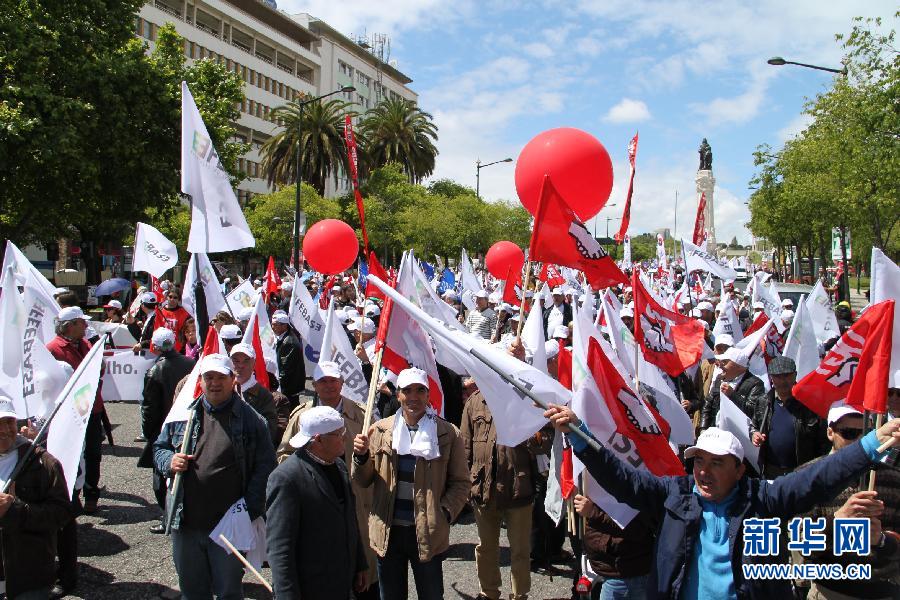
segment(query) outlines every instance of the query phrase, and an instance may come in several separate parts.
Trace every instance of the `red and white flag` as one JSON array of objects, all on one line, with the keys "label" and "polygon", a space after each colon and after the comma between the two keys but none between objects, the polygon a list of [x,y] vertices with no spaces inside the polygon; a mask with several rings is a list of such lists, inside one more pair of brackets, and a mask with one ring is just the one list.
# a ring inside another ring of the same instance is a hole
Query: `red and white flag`
[{"label": "red and white flag", "polygon": [[503,284],[503,290],[502,301],[511,305],[519,305],[522,292],[523,283],[522,282],[521,271],[514,272],[511,266],[507,273],[507,277]]},{"label": "red and white flag", "polygon": [[[368,264],[369,273],[374,275],[385,281],[389,281],[388,275],[384,268],[379,261],[374,251],[370,251],[368,255],[369,259]],[[385,295],[375,286],[367,285],[365,296],[367,298],[377,298],[382,300],[386,300]]]},{"label": "red and white flag", "polygon": [[551,288],[557,287],[563,285],[566,281],[565,277],[560,273],[559,268],[555,265],[547,263],[544,263],[538,279],[544,282]]},{"label": "red and white flag", "polygon": [[701,358],[703,352],[705,328],[695,319],[669,310],[660,305],[646,289],[641,281],[636,269],[632,275],[632,283],[635,317],[634,321],[635,337],[642,350],[647,361],[656,365],[669,375],[675,377],[694,364]]},{"label": "red and white flag", "polygon": [[888,300],[869,307],[863,314],[841,337],[816,368],[793,387],[793,396],[813,411],[824,418],[833,402],[844,399],[847,405],[881,414],[885,413],[892,346],[892,336],[895,300]]},{"label": "red and white flag", "polygon": [[625,205],[619,231],[616,233],[614,238],[617,244],[622,243],[627,233],[630,221],[630,214],[634,180],[636,155],[638,144],[638,134],[637,132],[627,147],[628,157],[630,168],[629,184],[626,195]]},{"label": "red and white flag", "polygon": [[693,232],[692,241],[695,246],[704,246],[706,238],[705,229],[705,212],[706,202],[705,193],[701,193],[698,205],[694,228]]},{"label": "red and white flag", "polygon": [[254,374],[259,384],[270,390],[270,385],[266,367],[266,358],[277,365],[277,357],[275,349],[275,336],[269,321],[264,299],[261,294],[257,299],[254,312],[249,321],[242,342],[252,346],[256,355],[254,369]]},{"label": "red and white flag", "polygon": [[274,257],[270,256],[268,260],[267,269],[265,275],[263,287],[267,298],[271,293],[280,291],[281,283],[281,279],[275,266]]},{"label": "red and white flag", "polygon": [[627,283],[627,278],[599,243],[588,231],[584,224],[556,191],[549,177],[545,174],[541,194],[536,213],[529,251],[529,256],[532,261],[547,262],[583,271],[591,285],[596,289],[609,287],[618,283]]}]

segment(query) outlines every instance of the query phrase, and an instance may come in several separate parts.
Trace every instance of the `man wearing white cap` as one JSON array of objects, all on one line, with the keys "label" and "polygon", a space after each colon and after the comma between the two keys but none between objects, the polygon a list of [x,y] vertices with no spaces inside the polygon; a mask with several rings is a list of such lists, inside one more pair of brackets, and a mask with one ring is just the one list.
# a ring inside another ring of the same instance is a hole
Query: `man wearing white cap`
[{"label": "man wearing white cap", "polygon": [[355,437],[352,477],[360,486],[374,488],[372,509],[369,520],[370,543],[377,554],[379,582],[383,600],[408,598],[408,565],[412,565],[418,599],[423,600],[443,599],[442,561],[449,544],[449,529],[468,499],[470,484],[463,443],[456,427],[439,417],[429,403],[429,382],[425,371],[412,368],[401,371],[397,381],[400,409],[395,415],[375,423],[370,430],[371,436],[360,434]]},{"label": "man wearing white cap", "polygon": [[471,334],[476,335],[486,340],[490,339],[494,332],[498,317],[496,313],[488,304],[488,294],[483,289],[474,294],[474,298],[476,305],[468,314],[465,322],[465,326]]},{"label": "man wearing white cap", "polygon": [[634,331],[634,310],[630,307],[624,306],[620,312],[620,318],[629,331],[633,333]]},{"label": "man wearing white cap", "polygon": [[255,310],[255,306],[248,306],[241,309],[236,317],[238,322],[237,324],[241,329],[242,331],[246,331],[248,326],[249,322],[253,315]]},{"label": "man wearing white cap", "polygon": [[367,317],[363,317],[353,314],[347,328],[354,338],[355,348],[355,354],[359,358],[363,365],[370,364],[374,358],[374,353],[375,339],[377,328],[373,320]]},{"label": "man wearing white cap", "polygon": [[[322,361],[315,368],[313,375],[314,397],[300,405],[291,412],[287,425],[277,450],[277,462],[282,463],[295,453],[297,447],[293,442],[300,429],[300,422],[304,415],[310,411],[322,407],[327,407],[336,411],[343,419],[347,434],[344,438],[344,463],[350,466],[353,455],[353,439],[362,432],[364,417],[364,409],[357,404],[341,395],[344,380],[338,363],[331,361]],[[372,501],[372,487],[361,487],[354,481],[353,488],[356,499],[356,509],[361,534],[367,554],[368,571],[367,584],[371,586],[366,592],[366,597],[377,598],[378,592],[375,556],[368,543],[368,518]]]},{"label": "man wearing white cap", "polygon": [[762,410],[765,403],[765,388],[762,381],[748,370],[749,364],[749,356],[744,350],[733,347],[726,350],[724,354],[716,355],[722,374],[718,385],[712,386],[702,409],[701,427],[705,429],[715,424],[715,420],[719,410],[720,402],[720,394],[725,394],[746,415],[752,419],[756,418],[756,410]]},{"label": "man wearing white cap", "polygon": [[[153,490],[158,504],[163,510],[165,506],[166,486],[163,476],[154,468],[153,445],[161,431],[163,423],[171,408],[175,397],[175,390],[179,382],[193,370],[195,361],[183,355],[175,350],[175,333],[166,328],[159,328],[152,335],[151,352],[157,356],[156,361],[145,374],[143,392],[140,406],[141,412],[141,430],[145,445],[137,464],[139,468],[153,468],[152,479]],[[152,533],[164,533],[164,527],[161,521],[150,528]]]},{"label": "man wearing white cap", "polygon": [[[830,548],[825,552],[815,551],[803,561],[812,564],[837,563],[845,566],[851,563],[871,565],[871,578],[863,580],[813,580],[807,599],[824,600],[836,598],[873,598],[884,599],[900,597],[900,524],[900,475],[895,465],[878,462],[873,465],[874,491],[859,487],[859,478],[850,480],[851,484],[830,501],[821,501],[805,516],[826,521],[826,531],[831,532],[835,518],[869,518],[871,547],[869,556],[850,554],[834,555]],[[841,402],[836,402],[827,413],[827,434],[832,454],[853,444],[863,435],[863,413]],[[824,459],[818,458],[797,469],[802,471]]]},{"label": "man wearing white cap", "polygon": [[283,281],[280,288],[281,299],[277,308],[285,313],[289,313],[291,300],[293,289],[293,283],[290,281]]},{"label": "man wearing white cap", "polygon": [[273,471],[268,481],[266,503],[268,560],[271,567],[275,597],[311,600],[350,599],[354,591],[361,592],[367,585],[366,539],[362,537],[356,509],[357,500],[350,484],[348,468],[343,460],[348,434],[344,419],[336,410],[327,406],[315,406],[304,412],[299,421],[299,429],[289,442],[297,449]]},{"label": "man wearing white cap", "polygon": [[[17,433],[17,415],[10,398],[0,393],[0,487],[4,486],[21,462],[22,468],[8,491],[0,494],[0,528],[3,537],[0,542],[5,598],[42,599],[50,598],[56,577],[55,561],[58,531],[73,520],[73,511],[68,497],[66,480],[60,463],[41,446],[33,446],[31,440]],[[32,453],[28,461],[23,463],[30,450]],[[56,589],[63,593],[71,590]]]},{"label": "man wearing white cap", "polygon": [[552,290],[553,303],[548,307],[544,309],[543,317],[546,335],[550,335],[561,325],[568,326],[572,319],[572,306],[564,302],[564,294],[561,288],[557,287]]},{"label": "man wearing white cap", "polygon": [[153,332],[154,330],[165,325],[156,323],[157,296],[152,292],[146,292],[140,296],[140,310],[137,316],[133,319],[129,318],[131,322],[128,326],[129,331],[138,342],[132,348],[135,353],[148,349]]},{"label": "man wearing white cap", "polygon": [[273,447],[277,445],[281,438],[281,433],[278,423],[278,415],[275,398],[271,392],[257,380],[255,375],[256,353],[253,347],[248,344],[241,342],[233,346],[229,353],[232,362],[237,388],[244,401],[265,419],[271,436]]},{"label": "man wearing white cap", "polygon": [[545,413],[559,431],[566,433],[574,451],[592,477],[615,499],[649,515],[658,523],[656,531],[654,581],[657,588],[646,595],[655,598],[791,598],[792,594],[790,581],[764,578],[748,579],[744,577],[743,566],[760,560],[742,552],[742,525],[749,518],[780,518],[782,523],[837,495],[847,482],[868,470],[884,454],[877,451],[879,445],[889,441],[900,444],[900,419],[893,420],[856,442],[810,466],[771,482],[746,476],[741,443],[731,432],[713,427],[700,434],[695,445],[684,451],[685,459],[693,459],[690,476],[658,477],[625,462],[601,443],[591,447],[584,439],[571,433],[570,427],[576,427],[593,439],[588,429],[570,408],[552,405]]},{"label": "man wearing white cap", "polygon": [[711,330],[714,328],[715,322],[715,309],[713,304],[708,301],[702,301],[696,306],[699,311],[699,318],[706,322]]},{"label": "man wearing white cap", "polygon": [[224,354],[211,354],[201,358],[200,369],[202,395],[188,407],[193,414],[186,452],[180,452],[187,424],[183,421],[167,423],[154,444],[154,458],[157,470],[169,478],[183,472],[181,491],[170,503],[172,530],[173,558],[178,577],[183,598],[206,598],[243,599],[242,585],[243,571],[241,562],[209,538],[211,532],[234,503],[243,498],[251,521],[264,514],[266,481],[275,464],[275,455],[266,421],[235,392],[234,366]]},{"label": "man wearing white cap", "polygon": [[243,340],[243,336],[241,328],[236,324],[224,324],[219,331],[219,337],[226,354],[229,353],[232,347]]},{"label": "man wearing white cap", "polygon": [[288,313],[278,310],[273,313],[271,319],[272,330],[276,337],[275,347],[278,366],[278,373],[281,392],[288,398],[292,409],[299,405],[300,394],[304,391],[306,379],[305,363],[303,353],[303,344],[291,326]]}]

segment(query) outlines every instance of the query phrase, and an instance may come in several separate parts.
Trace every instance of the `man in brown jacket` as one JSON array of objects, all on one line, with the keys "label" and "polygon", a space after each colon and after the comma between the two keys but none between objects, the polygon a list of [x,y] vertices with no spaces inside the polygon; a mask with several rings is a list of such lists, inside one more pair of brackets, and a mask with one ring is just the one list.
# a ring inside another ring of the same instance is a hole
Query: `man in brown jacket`
[{"label": "man in brown jacket", "polygon": [[375,423],[366,435],[357,435],[354,441],[353,481],[364,487],[374,486],[372,510],[369,519],[370,543],[378,556],[377,565],[382,600],[405,600],[408,596],[407,584],[408,564],[412,565],[418,599],[423,600],[443,599],[442,561],[449,544],[449,527],[468,500],[470,484],[462,440],[456,427],[437,416],[429,403],[429,383],[426,373],[419,369],[406,369],[399,374],[397,383],[400,409],[395,415]]},{"label": "man in brown jacket", "polygon": [[532,464],[535,455],[549,453],[553,438],[552,426],[547,425],[548,431],[541,430],[528,440],[514,447],[498,445],[494,420],[482,393],[478,391],[469,397],[463,412],[460,434],[462,438],[471,479],[471,497],[480,540],[475,551],[480,590],[479,599],[498,600],[501,596],[501,575],[499,565],[499,541],[501,522],[506,522],[510,551],[512,599],[525,600],[530,590],[530,536],[532,520],[532,503],[535,493],[534,477],[536,470]]},{"label": "man in brown jacket", "polygon": [[[277,460],[279,464],[294,454],[297,450],[290,442],[300,430],[300,418],[314,406],[328,406],[338,411],[343,418],[347,432],[344,437],[345,445],[344,460],[349,469],[352,464],[354,437],[361,433],[364,419],[364,410],[353,401],[342,397],[343,378],[338,364],[331,361],[323,361],[316,366],[313,375],[314,398],[300,405],[291,412],[289,421],[277,451]],[[363,592],[356,592],[357,600],[377,599],[379,595],[375,554],[369,543],[368,519],[372,503],[372,488],[361,486],[351,480],[351,486],[356,499],[356,512],[361,540],[365,551],[368,568],[367,576],[368,588]]]}]

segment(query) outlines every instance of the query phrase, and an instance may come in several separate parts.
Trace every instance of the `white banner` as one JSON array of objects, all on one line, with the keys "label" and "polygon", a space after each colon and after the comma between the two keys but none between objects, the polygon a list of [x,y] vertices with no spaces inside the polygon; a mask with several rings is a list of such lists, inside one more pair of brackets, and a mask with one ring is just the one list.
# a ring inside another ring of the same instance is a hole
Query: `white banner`
[{"label": "white banner", "polygon": [[789,331],[783,352],[783,356],[789,357],[795,361],[797,369],[797,381],[802,380],[807,374],[816,369],[819,363],[818,345],[815,334],[815,329],[806,302],[799,302],[791,327]]},{"label": "white banner", "polygon": [[329,304],[319,362],[332,361],[338,364],[344,381],[341,392],[342,396],[364,406],[367,401],[369,386],[362,369],[362,365],[341,325],[334,316],[334,302]]},{"label": "white banner", "polygon": [[245,308],[254,306],[257,293],[250,279],[246,279],[238,286],[231,291],[226,297],[226,301],[232,312],[235,316],[239,315],[241,311]]},{"label": "white banner", "polygon": [[621,266],[623,270],[631,269],[632,267],[631,244],[630,235],[625,234],[623,244],[623,257]]},{"label": "white banner", "polygon": [[112,346],[118,349],[131,349],[137,342],[126,325],[119,323],[109,323],[96,321],[92,321],[91,325],[100,336],[105,333],[110,335],[111,342]]},{"label": "white banner", "polygon": [[260,343],[264,359],[272,364],[276,365],[278,364],[275,347],[276,338],[271,326],[265,304],[265,296],[261,294],[257,296],[257,300],[253,314],[248,322],[247,329],[244,333],[242,342],[253,347],[254,328],[258,328]]},{"label": "white banner", "polygon": [[139,354],[135,355],[131,350],[115,351],[103,358],[104,365],[102,395],[105,401],[139,402],[142,398],[145,374],[155,362],[156,356],[149,353],[143,356]]},{"label": "white banner", "polygon": [[840,337],[840,332],[836,317],[831,306],[831,301],[828,294],[825,290],[821,279],[819,279],[807,298],[806,297],[805,303],[814,326],[814,330],[817,341],[821,344],[833,337]]},{"label": "white banner", "polygon": [[17,289],[15,272],[12,266],[8,265],[2,275],[2,296],[0,296],[0,321],[3,325],[3,334],[0,340],[0,388],[11,400],[20,420],[34,415],[25,404],[23,390],[23,341],[25,334],[26,311],[22,298]]},{"label": "white banner", "polygon": [[[37,284],[43,292],[44,295],[52,299],[56,289],[56,287],[45,278],[40,272],[11,241],[7,240],[2,269],[0,272],[5,273],[8,266],[12,266],[19,286],[25,286],[29,275],[33,276],[33,283]],[[60,310],[57,304],[56,309]]]},{"label": "white banner", "polygon": [[300,335],[303,346],[303,353],[307,374],[312,374],[318,362],[323,339],[325,322],[320,312],[318,304],[313,301],[306,286],[300,281],[296,281],[293,288],[289,310],[290,322]]},{"label": "white banner", "polygon": [[192,198],[192,217],[187,251],[194,253],[211,253],[232,251],[255,246],[255,242],[232,187],[230,179],[221,162],[186,83],[182,83],[181,191]]},{"label": "white banner", "polygon": [[727,395],[720,393],[720,407],[716,419],[716,427],[729,431],[736,436],[743,446],[746,460],[759,471],[759,448],[753,444],[750,437],[751,419],[747,417]]},{"label": "white banner", "polygon": [[[198,253],[190,257],[182,295],[182,305],[192,316],[196,317],[194,294],[194,287],[198,277],[197,272],[197,264],[199,261],[200,277],[204,289],[207,309],[207,315],[210,320],[221,310],[225,307],[225,298],[215,272],[206,254]],[[198,330],[201,324],[197,324]]]},{"label": "white banner", "polygon": [[685,258],[687,272],[704,271],[713,274],[723,280],[735,280],[737,276],[736,271],[730,266],[720,264],[716,258],[697,246],[687,241],[682,238],[682,242]]},{"label": "white banner", "polygon": [[178,254],[176,246],[154,227],[138,221],[135,239],[132,271],[141,271],[149,273],[157,278],[162,278],[166,271],[178,264]]}]

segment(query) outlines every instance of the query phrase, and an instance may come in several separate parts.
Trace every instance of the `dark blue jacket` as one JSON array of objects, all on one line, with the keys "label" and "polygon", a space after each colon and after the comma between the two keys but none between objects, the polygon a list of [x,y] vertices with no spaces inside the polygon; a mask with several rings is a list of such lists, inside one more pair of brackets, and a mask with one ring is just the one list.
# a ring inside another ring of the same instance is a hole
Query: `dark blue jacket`
[{"label": "dark blue jacket", "polygon": [[[265,514],[266,485],[269,475],[276,465],[275,453],[266,420],[234,392],[233,396],[230,437],[233,444],[236,462],[240,469],[243,493],[251,521]],[[172,456],[180,451],[186,425],[185,421],[166,423],[153,445],[155,466],[158,472],[167,477],[171,477],[170,465]],[[189,408],[194,414],[187,454],[192,454],[198,440],[204,407],[202,395]],[[178,530],[183,510],[182,487],[178,498],[174,499],[174,516],[172,520],[172,530]]]},{"label": "dark blue jacket", "polygon": [[[655,556],[656,565],[650,577],[655,579],[656,592],[649,592],[649,597],[661,599],[678,599],[700,530],[702,510],[698,496],[693,492],[694,480],[692,475],[673,477],[658,477],[646,471],[635,469],[603,447],[599,452],[587,447],[576,453],[589,472],[613,497],[655,518],[660,524],[657,533]],[[873,464],[859,442],[824,458],[808,468],[778,478],[772,482],[746,477],[739,480],[737,496],[729,509],[729,543],[736,595],[741,599],[749,598],[775,600],[792,597],[789,581],[745,580],[741,566],[742,562],[779,562],[776,558],[758,559],[743,556],[742,521],[747,518],[781,517],[783,523],[792,517],[810,510],[818,503],[835,496]]]}]

